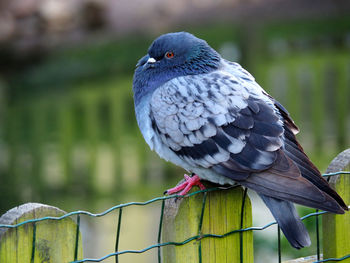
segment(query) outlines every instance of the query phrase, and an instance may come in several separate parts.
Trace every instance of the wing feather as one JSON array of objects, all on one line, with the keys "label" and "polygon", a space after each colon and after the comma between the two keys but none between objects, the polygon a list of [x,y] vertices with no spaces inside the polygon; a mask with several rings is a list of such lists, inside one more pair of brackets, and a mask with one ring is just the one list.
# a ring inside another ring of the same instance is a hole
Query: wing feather
[{"label": "wing feather", "polygon": [[[233,172],[244,172],[248,173],[260,171],[270,168],[273,164],[277,157],[276,151],[282,147],[283,128],[278,111],[273,105],[269,98],[257,89],[250,94],[235,77],[222,72],[216,72],[211,74],[194,76],[180,77],[165,84],[153,93],[151,104],[151,115],[158,128],[156,133],[161,134],[165,132],[166,136],[159,136],[162,142],[170,148],[185,161],[190,161],[191,165],[204,167],[223,166]],[[195,97],[193,101],[188,99],[188,96]]]}]

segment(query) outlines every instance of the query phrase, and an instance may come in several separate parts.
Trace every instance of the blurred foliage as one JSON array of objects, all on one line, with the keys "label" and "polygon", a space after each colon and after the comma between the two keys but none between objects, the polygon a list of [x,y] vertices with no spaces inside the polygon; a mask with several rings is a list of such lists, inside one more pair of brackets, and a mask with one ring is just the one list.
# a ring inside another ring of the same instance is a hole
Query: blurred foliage
[{"label": "blurred foliage", "polygon": [[62,92],[66,89],[76,88],[77,84],[83,82],[103,82],[107,79],[118,75],[123,76],[132,72],[138,59],[142,56],[150,43],[150,39],[128,39],[121,41],[102,43],[96,45],[84,44],[78,47],[73,47],[68,49],[58,50],[51,53],[43,60],[40,63],[32,65],[22,71],[12,75],[9,80],[9,84],[11,87],[10,95],[14,98],[23,96],[26,97],[37,93],[56,92],[54,91]]}]

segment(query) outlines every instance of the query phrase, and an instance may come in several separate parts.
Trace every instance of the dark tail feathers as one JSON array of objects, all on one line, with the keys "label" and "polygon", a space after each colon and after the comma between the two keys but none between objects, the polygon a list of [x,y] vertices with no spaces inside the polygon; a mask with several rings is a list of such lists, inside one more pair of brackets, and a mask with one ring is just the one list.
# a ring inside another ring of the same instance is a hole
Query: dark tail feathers
[{"label": "dark tail feathers", "polygon": [[310,237],[296,210],[294,206],[291,202],[278,199],[261,194],[259,194],[262,199],[269,209],[276,220],[282,231],[289,242],[294,248],[298,249],[312,245],[311,244]]}]

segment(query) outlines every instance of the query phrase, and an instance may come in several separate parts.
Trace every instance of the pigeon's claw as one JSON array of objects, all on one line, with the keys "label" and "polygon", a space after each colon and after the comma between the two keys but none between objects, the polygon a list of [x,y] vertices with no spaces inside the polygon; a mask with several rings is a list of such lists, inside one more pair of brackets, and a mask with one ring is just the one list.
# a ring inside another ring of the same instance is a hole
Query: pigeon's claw
[{"label": "pigeon's claw", "polygon": [[200,180],[199,176],[194,174],[192,177],[191,177],[186,174],[184,176],[185,180],[186,181],[182,183],[173,188],[167,190],[167,191],[164,192],[169,195],[177,193],[180,195],[184,196],[185,195],[191,190],[193,186],[197,186],[202,190],[206,189],[205,188],[205,187],[200,181]]}]

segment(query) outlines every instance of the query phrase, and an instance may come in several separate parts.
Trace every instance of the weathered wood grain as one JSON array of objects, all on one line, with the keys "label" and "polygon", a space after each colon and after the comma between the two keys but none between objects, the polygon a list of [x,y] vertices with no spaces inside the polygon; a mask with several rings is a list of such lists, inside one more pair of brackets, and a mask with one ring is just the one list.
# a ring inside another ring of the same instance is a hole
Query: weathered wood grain
[{"label": "weathered wood grain", "polygon": [[[165,203],[163,238],[163,242],[167,242],[172,241],[181,242],[191,237],[200,234],[216,234],[221,235],[233,230],[241,229],[241,211],[243,200],[244,191],[239,186],[228,190],[221,190],[207,193],[203,218],[203,222],[201,230],[199,228],[204,194],[199,194],[179,200],[170,199]],[[225,263],[240,262],[240,233],[235,233],[222,238],[216,238],[210,237],[192,241],[184,245],[178,246],[167,246],[163,248],[163,262],[172,263],[188,262],[219,263]],[[243,248],[243,262],[248,263],[253,261],[253,235],[252,231],[247,231],[242,234]],[[252,225],[252,216],[250,198],[247,196],[244,203],[243,224],[243,229]],[[201,261],[199,261],[199,246],[201,246]]]},{"label": "weathered wood grain", "polygon": [[[65,262],[69,262],[74,260],[75,249],[76,245],[76,223],[70,218],[66,218],[62,220],[45,220],[34,224],[36,225],[35,238],[34,263]],[[29,223],[15,228],[0,228],[0,262],[8,262],[15,263],[32,262],[33,240],[33,223]],[[12,209],[0,217],[0,224],[17,224],[24,221],[49,216],[58,217],[64,215],[65,212],[55,207],[36,203],[28,203]],[[82,257],[82,246],[81,237],[79,233],[78,252],[78,259]]]}]

